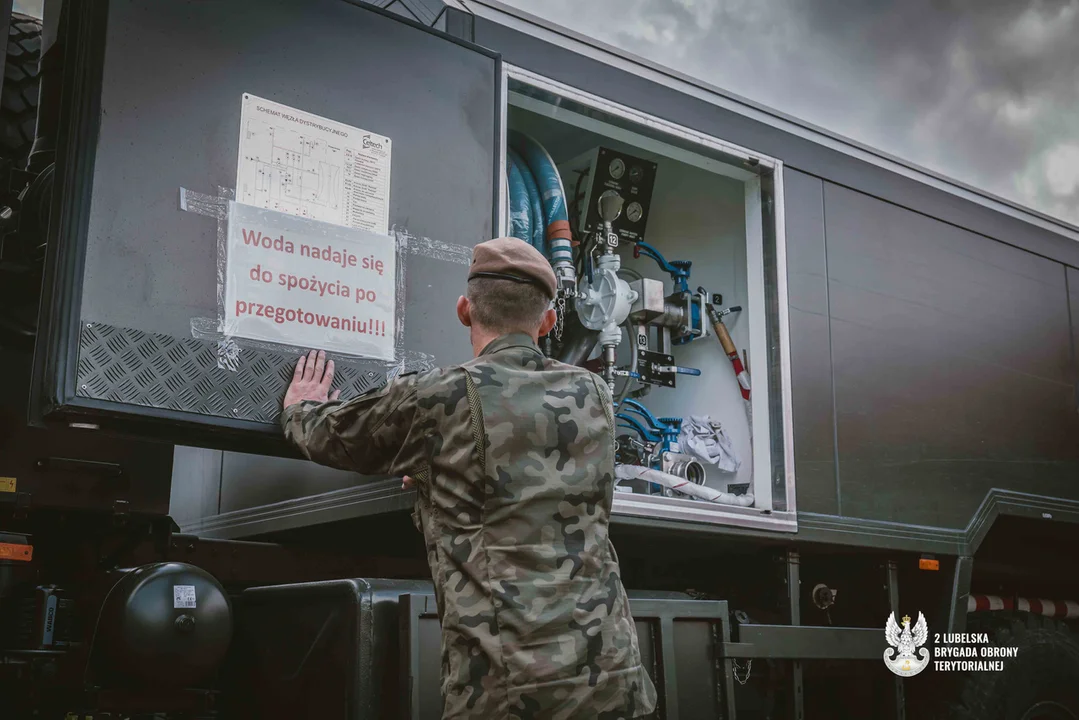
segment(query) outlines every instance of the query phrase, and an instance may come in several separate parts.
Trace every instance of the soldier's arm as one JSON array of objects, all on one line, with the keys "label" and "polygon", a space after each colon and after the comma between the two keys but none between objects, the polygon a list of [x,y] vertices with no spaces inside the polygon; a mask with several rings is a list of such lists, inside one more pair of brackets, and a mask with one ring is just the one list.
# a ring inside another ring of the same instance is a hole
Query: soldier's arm
[{"label": "soldier's arm", "polygon": [[289,404],[282,412],[280,420],[285,437],[308,459],[320,464],[370,475],[388,475],[411,430],[416,409],[416,375],[397,377],[383,387],[348,401],[332,400],[303,400]]},{"label": "soldier's arm", "polygon": [[320,464],[370,475],[388,474],[409,433],[416,407],[415,376],[394,379],[381,389],[345,402],[338,400],[323,402],[305,401],[288,406],[282,413],[281,422],[285,437],[298,448],[305,457]]}]

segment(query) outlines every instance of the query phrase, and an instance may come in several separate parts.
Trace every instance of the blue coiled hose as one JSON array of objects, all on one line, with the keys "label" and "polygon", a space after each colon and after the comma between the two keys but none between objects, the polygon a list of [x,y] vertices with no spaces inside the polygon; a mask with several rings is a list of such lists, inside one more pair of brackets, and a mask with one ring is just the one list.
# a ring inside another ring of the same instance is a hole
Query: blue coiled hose
[{"label": "blue coiled hose", "polygon": [[564,191],[558,171],[549,155],[535,140],[517,131],[510,131],[509,142],[511,148],[518,153],[533,175],[542,203],[544,222],[544,237],[549,250],[547,254],[553,263],[560,261],[572,263],[571,233]]},{"label": "blue coiled hose", "polygon": [[529,204],[532,218],[530,243],[546,257],[548,257],[546,237],[546,224],[542,201],[533,173],[527,164],[516,151],[511,148],[508,151],[509,160],[517,166],[522,177],[527,200]]},{"label": "blue coiled hose", "polygon": [[[509,189],[510,209],[510,232],[511,236],[524,240],[532,244],[533,224],[532,208],[530,203],[525,181],[518,162],[511,156],[507,163],[507,170]],[[525,166],[525,173],[530,174]]]}]

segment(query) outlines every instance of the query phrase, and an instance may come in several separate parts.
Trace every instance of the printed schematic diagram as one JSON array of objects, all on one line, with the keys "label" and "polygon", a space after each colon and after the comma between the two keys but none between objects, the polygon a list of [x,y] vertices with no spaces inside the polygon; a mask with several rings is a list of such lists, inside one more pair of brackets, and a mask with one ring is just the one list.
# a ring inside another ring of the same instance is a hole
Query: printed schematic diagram
[{"label": "printed schematic diagram", "polygon": [[390,139],[245,93],[243,99],[237,172],[237,201],[244,204],[382,234],[388,234],[388,205],[390,162]]},{"label": "printed schematic diagram", "polygon": [[[255,205],[314,219],[329,220],[337,216],[342,197],[342,179],[344,156],[342,149],[292,131],[269,127],[263,128],[267,140],[260,143],[261,138],[251,137],[260,131],[252,127],[257,121],[250,121],[245,131],[252,141],[249,146],[256,154],[248,159],[256,172],[252,183]],[[266,156],[259,152],[259,145],[268,145]]]}]

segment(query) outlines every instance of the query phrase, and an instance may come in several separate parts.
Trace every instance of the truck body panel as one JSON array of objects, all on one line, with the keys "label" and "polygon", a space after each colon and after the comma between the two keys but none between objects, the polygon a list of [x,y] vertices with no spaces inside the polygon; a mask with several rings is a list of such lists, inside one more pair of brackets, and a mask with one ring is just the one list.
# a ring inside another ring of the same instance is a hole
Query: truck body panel
[{"label": "truck body panel", "polygon": [[[354,482],[353,476],[291,459],[236,453],[247,448],[271,455],[289,454],[275,436],[273,399],[286,382],[291,357],[268,348],[249,350],[247,369],[235,375],[215,366],[215,342],[203,319],[214,316],[214,250],[220,228],[208,217],[170,207],[163,200],[190,186],[226,196],[235,159],[236,98],[244,89],[332,117],[344,113],[371,130],[395,135],[391,219],[407,235],[465,247],[495,232],[503,118],[501,59],[520,69],[783,162],[780,203],[788,313],[796,507],[813,542],[918,544],[954,548],[971,542],[987,506],[1009,508],[1024,505],[1012,492],[1048,498],[1071,509],[1079,457],[1072,268],[1079,260],[1072,229],[1046,230],[1043,218],[1029,223],[722,107],[622,66],[559,47],[479,15],[462,26],[481,50],[387,17],[336,3],[304,9],[302,23],[335,28],[326,43],[372,33],[357,60],[393,64],[413,86],[381,76],[365,91],[386,101],[369,103],[309,88],[303,80],[320,67],[294,40],[278,37],[283,54],[270,73],[255,57],[207,80],[209,68],[237,42],[271,42],[270,22],[244,26],[248,5],[229,5],[246,36],[202,34],[207,18],[176,9],[159,12],[113,3],[107,17],[86,11],[109,30],[103,50],[100,111],[80,114],[98,133],[86,228],[85,279],[79,306],[81,351],[62,338],[53,347],[70,354],[57,416],[100,413],[157,418],[170,440],[183,441],[180,425],[212,425],[238,432],[197,441],[222,448],[218,473],[208,461],[176,469],[175,484],[200,483],[201,491],[177,495],[220,498],[213,515],[176,508],[187,529],[228,537],[248,537],[254,525],[263,533],[410,507],[411,495],[395,491],[395,480]],[[464,267],[427,255],[409,256],[404,348],[413,367],[465,358],[464,336],[443,315],[460,288]],[[733,527],[618,515],[617,523],[743,534]],[[136,89],[155,67],[169,67],[166,98],[140,100]],[[379,381],[375,363],[340,363],[353,392]],[[442,111],[421,118],[388,101],[397,96],[436,102]],[[206,46],[195,67],[176,61],[190,40],[198,36]],[[264,10],[300,23],[294,7],[282,2]],[[139,29],[161,39],[148,45],[129,40]],[[419,69],[438,66],[442,79],[423,77]],[[200,364],[186,380],[179,369]],[[116,371],[132,362],[133,377]]]},{"label": "truck body panel", "polygon": [[[395,136],[389,192],[391,225],[415,238],[407,255],[407,272],[395,280],[425,300],[402,307],[399,356],[421,364],[436,349],[445,356],[465,357],[469,342],[432,309],[455,303],[469,258],[437,259],[438,251],[422,244],[425,237],[453,238],[456,248],[466,248],[492,233],[497,207],[494,173],[499,117],[498,57],[359,6],[328,0],[319,5],[231,3],[221,8],[169,4],[151,8],[125,3],[95,3],[78,10],[97,24],[85,42],[96,52],[72,79],[91,99],[86,107],[67,106],[67,138],[94,137],[94,143],[73,139],[71,153],[87,153],[86,165],[60,161],[78,188],[65,198],[83,194],[88,206],[74,205],[58,211],[69,222],[53,236],[73,256],[67,272],[78,285],[70,302],[80,328],[64,327],[55,351],[67,361],[57,403],[112,408],[123,414],[175,420],[198,426],[208,422],[272,436],[278,453],[284,450],[274,426],[277,390],[285,388],[291,367],[272,350],[259,358],[257,346],[244,358],[259,369],[237,376],[221,367],[218,325],[221,263],[218,219],[235,189],[241,102],[245,93],[328,117],[363,117],[361,130]],[[386,372],[386,363],[368,362],[341,368],[353,391],[364,390],[367,371]],[[117,367],[135,361],[145,372],[122,379]],[[363,66],[373,70],[358,90],[355,72]],[[350,62],[326,62],[331,49]],[[422,100],[425,113],[406,109]],[[372,69],[394,67],[393,74]],[[140,360],[122,360],[134,352]]]}]

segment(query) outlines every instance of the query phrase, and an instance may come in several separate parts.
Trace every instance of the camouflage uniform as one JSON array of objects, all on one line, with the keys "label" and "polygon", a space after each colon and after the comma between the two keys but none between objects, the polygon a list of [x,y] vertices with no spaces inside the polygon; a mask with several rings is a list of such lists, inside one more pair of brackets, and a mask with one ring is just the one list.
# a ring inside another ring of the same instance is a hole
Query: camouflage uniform
[{"label": "camouflage uniform", "polygon": [[287,437],[312,461],[365,474],[408,475],[416,479],[418,496],[414,518],[425,539],[442,625],[442,685],[445,718],[632,718],[654,711],[656,691],[641,662],[636,633],[608,531],[614,483],[614,420],[608,387],[593,373],[545,358],[528,335],[512,334],[492,342],[479,357],[461,366],[399,377],[381,390],[347,402],[299,403],[286,408],[281,420]]}]

